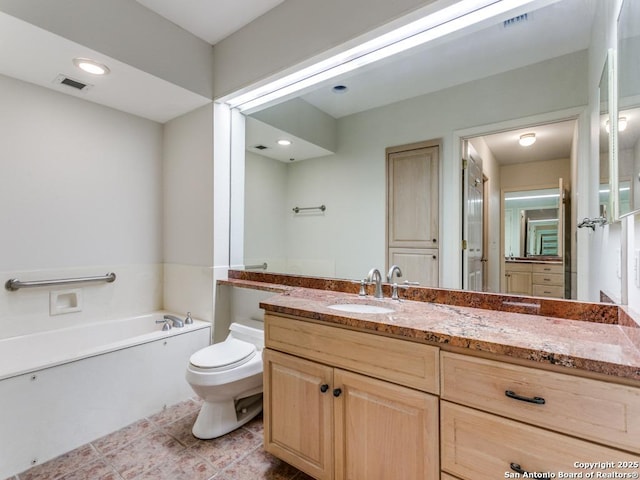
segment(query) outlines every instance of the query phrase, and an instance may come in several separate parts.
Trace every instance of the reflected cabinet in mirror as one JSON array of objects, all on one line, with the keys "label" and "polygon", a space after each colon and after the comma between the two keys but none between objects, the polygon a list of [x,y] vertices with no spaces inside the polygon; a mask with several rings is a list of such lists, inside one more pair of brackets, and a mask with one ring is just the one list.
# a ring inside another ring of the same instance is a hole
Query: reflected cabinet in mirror
[{"label": "reflected cabinet in mirror", "polygon": [[618,50],[617,54],[618,106],[617,138],[618,208],[620,217],[640,211],[640,196],[638,190],[640,186],[640,3],[636,0],[624,0],[618,20]]}]

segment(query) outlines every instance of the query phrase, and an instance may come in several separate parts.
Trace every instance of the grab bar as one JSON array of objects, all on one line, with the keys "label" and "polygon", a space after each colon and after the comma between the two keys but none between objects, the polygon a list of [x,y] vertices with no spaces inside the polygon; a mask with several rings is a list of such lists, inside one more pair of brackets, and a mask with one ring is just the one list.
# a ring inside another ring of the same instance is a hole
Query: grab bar
[{"label": "grab bar", "polygon": [[317,207],[297,207],[297,206],[292,209],[294,211],[292,212],[299,213],[300,211],[307,210],[319,210],[323,212],[326,210],[326,206],[325,205],[321,205]]},{"label": "grab bar", "polygon": [[116,273],[111,272],[101,276],[84,277],[60,279],[33,281],[28,281],[24,282],[17,279],[16,278],[10,279],[5,283],[5,288],[10,291],[15,291],[21,288],[29,288],[45,286],[53,286],[69,284],[93,282],[105,282],[109,283],[114,282],[116,278]]},{"label": "grab bar", "polygon": [[267,270],[268,266],[266,262],[265,262],[261,264],[251,265],[247,265],[245,266],[245,270],[253,270],[262,269]]}]

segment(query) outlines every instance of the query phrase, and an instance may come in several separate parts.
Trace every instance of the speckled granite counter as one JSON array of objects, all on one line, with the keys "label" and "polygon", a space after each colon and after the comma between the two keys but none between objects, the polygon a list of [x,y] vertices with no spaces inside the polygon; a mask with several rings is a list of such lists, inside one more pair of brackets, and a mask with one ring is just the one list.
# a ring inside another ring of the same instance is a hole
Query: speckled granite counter
[{"label": "speckled granite counter", "polygon": [[[356,294],[358,283],[347,281],[315,279],[305,281],[304,277],[245,274],[235,272],[225,283],[247,288],[258,288],[275,292],[274,296],[261,303],[261,307],[270,312],[288,315],[440,345],[466,349],[606,375],[640,383],[640,327],[623,307],[594,303],[485,294],[419,287],[403,292],[409,300],[376,299],[370,295],[362,298]],[[335,311],[327,306],[339,303],[366,303],[392,308],[395,312],[388,314],[365,314]]]}]

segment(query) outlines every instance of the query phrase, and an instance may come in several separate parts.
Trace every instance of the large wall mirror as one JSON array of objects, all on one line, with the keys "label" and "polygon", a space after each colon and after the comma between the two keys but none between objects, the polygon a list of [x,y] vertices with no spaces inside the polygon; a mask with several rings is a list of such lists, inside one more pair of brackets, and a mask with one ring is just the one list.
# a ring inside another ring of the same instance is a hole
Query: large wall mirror
[{"label": "large wall mirror", "polygon": [[640,2],[632,0],[624,0],[618,20],[618,38],[617,61],[618,93],[618,108],[619,112],[617,125],[618,165],[618,205],[620,217],[640,211],[640,55]]},{"label": "large wall mirror", "polygon": [[[501,173],[506,162],[515,173],[519,162],[561,162],[569,168],[580,155],[576,119],[589,103],[588,67],[592,27],[597,9],[595,3],[582,0],[562,0],[515,12],[515,16],[495,19],[329,81],[261,110],[246,112],[246,143],[244,229],[244,261],[247,266],[261,268],[266,262],[268,271],[362,280],[371,267],[386,267],[386,148],[432,140],[442,140],[439,164],[440,188],[440,235],[433,247],[441,253],[440,273],[448,273],[446,265],[461,262],[462,184],[459,166],[451,163],[458,146],[452,144],[457,132],[511,121],[511,129],[523,129],[538,117],[545,124],[573,120],[561,142],[566,147],[559,153],[549,148],[553,132],[538,135],[536,143],[525,152],[512,132],[504,132],[506,154],[489,148],[482,151],[487,207],[486,257],[491,265],[487,291],[500,291],[500,270],[506,254],[501,224]],[[541,224],[530,231],[531,251],[552,255],[554,239],[544,218],[530,218],[529,225]],[[521,190],[550,183],[535,176],[548,170],[542,163],[525,174],[514,174],[513,178],[525,178]],[[567,181],[572,174],[562,174]]]}]

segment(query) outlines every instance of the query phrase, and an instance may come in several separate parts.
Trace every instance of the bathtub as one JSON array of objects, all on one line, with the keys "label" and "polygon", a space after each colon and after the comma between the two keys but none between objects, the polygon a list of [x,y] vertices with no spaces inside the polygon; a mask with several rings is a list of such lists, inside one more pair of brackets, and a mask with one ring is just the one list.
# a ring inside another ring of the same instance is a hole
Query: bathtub
[{"label": "bathtub", "polygon": [[190,325],[165,331],[155,321],[162,318],[163,311],[129,318],[91,323],[79,326],[0,340],[0,480],[50,459],[159,411],[165,406],[177,403],[194,395],[184,376],[189,357],[195,351],[208,345],[211,337],[211,323],[196,320]]}]

